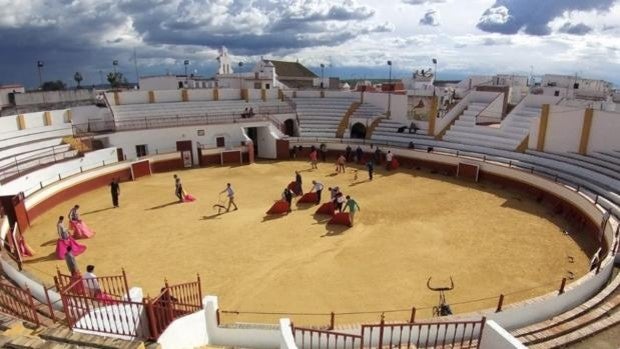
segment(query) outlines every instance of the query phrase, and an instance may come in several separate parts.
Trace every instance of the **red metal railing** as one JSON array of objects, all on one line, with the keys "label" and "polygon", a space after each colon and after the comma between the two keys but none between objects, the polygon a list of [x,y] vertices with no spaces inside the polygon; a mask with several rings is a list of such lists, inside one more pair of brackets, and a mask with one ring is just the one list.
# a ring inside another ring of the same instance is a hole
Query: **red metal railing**
[{"label": "red metal railing", "polygon": [[30,322],[38,326],[40,325],[38,314],[34,303],[34,299],[29,289],[23,290],[17,287],[5,284],[0,284],[0,307],[3,311]]},{"label": "red metal railing", "polygon": [[[387,324],[382,319],[379,324],[367,325],[362,325],[361,335],[363,339],[362,348],[369,348],[373,347],[381,348],[385,347],[394,348],[439,348],[452,347],[467,348],[479,348],[480,340],[486,320],[483,316],[480,320],[470,321],[423,322],[413,323]],[[372,341],[376,337],[379,343],[374,347]]]},{"label": "red metal railing", "polygon": [[197,281],[181,284],[169,286],[167,282],[159,295],[156,298],[147,300],[147,312],[151,335],[155,338],[159,337],[170,324],[175,320],[183,316],[202,310],[202,294],[199,275]]},{"label": "red metal railing", "polygon": [[330,331],[306,328],[296,328],[292,326],[292,330],[297,346],[301,349],[319,349],[323,348],[327,349],[331,348],[338,349],[362,349],[363,336],[333,331]]}]

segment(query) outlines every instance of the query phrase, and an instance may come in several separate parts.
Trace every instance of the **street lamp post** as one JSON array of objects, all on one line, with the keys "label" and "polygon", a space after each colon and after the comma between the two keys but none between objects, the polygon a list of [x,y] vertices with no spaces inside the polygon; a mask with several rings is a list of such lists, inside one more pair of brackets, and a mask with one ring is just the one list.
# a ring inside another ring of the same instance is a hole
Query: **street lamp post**
[{"label": "street lamp post", "polygon": [[[437,81],[437,59],[433,57],[432,62],[434,65],[434,82]],[[435,85],[433,82],[433,96],[437,95],[436,94],[435,89]]]},{"label": "street lamp post", "polygon": [[389,67],[389,80],[388,103],[386,116],[389,118],[391,117],[391,101],[392,81],[392,77],[391,79],[392,73],[392,61],[388,59],[387,63]]},{"label": "street lamp post", "polygon": [[40,90],[42,87],[42,69],[44,66],[44,62],[39,60],[38,62],[37,60],[38,75],[40,84],[39,85]]},{"label": "street lamp post", "polygon": [[189,87],[188,74],[187,72],[188,66],[190,62],[189,60],[184,60],[184,69],[186,81],[185,82],[185,88],[187,88]]},{"label": "street lamp post", "polygon": [[320,88],[323,89],[324,87],[324,70],[325,66],[322,62],[320,65],[321,69],[321,79]]},{"label": "street lamp post", "polygon": [[114,74],[116,77],[117,72],[116,67],[117,67],[119,63],[118,60],[113,60],[112,65],[113,63],[113,68]]},{"label": "street lamp post", "polygon": [[241,69],[243,66],[243,62],[239,62],[238,64],[239,70],[238,74],[239,78],[240,90],[243,88],[242,84],[242,80]]}]

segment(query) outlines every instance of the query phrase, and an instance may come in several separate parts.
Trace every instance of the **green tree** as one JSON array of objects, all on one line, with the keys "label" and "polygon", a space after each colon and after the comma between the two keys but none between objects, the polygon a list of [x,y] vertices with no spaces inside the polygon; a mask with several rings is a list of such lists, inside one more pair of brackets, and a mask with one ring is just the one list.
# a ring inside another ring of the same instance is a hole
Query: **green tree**
[{"label": "green tree", "polygon": [[78,90],[80,87],[81,89],[81,82],[83,79],[81,73],[77,72],[74,74],[74,80],[76,81]]},{"label": "green tree", "polygon": [[41,86],[42,91],[54,91],[63,90],[67,89],[65,83],[59,80],[55,80],[57,81],[48,81],[44,82]]},{"label": "green tree", "polygon": [[124,78],[122,73],[118,72],[111,72],[107,74],[107,80],[111,86],[111,87],[116,88],[120,87],[127,83],[127,80]]}]

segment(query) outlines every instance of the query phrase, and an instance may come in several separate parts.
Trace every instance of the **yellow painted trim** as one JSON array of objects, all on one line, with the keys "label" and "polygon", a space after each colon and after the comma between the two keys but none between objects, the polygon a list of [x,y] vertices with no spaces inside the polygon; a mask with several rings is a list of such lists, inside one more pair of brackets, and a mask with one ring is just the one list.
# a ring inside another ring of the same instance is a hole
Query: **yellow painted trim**
[{"label": "yellow painted trim", "polygon": [[23,114],[19,114],[17,117],[17,125],[19,130],[22,130],[26,128],[26,124],[24,115]]},{"label": "yellow painted trim", "polygon": [[219,99],[219,92],[218,88],[214,88],[213,91],[213,99],[214,101],[218,101]]},{"label": "yellow painted trim", "polygon": [[187,89],[183,89],[181,92],[181,98],[183,102],[188,102],[189,100],[188,90]]},{"label": "yellow painted trim", "polygon": [[116,92],[115,90],[114,95],[114,101],[115,105],[120,105],[120,96],[117,90]]},{"label": "yellow painted trim", "polygon": [[527,150],[529,142],[529,135],[527,135],[521,143],[517,146],[516,151],[519,152],[523,153]]},{"label": "yellow painted trim", "polygon": [[155,98],[155,94],[154,91],[148,91],[148,95],[149,103],[154,103],[156,102]]},{"label": "yellow painted trim", "polygon": [[431,107],[429,112],[428,129],[428,135],[430,136],[434,136],[437,116],[438,110],[438,97],[434,95],[431,101]]},{"label": "yellow painted trim", "polygon": [[45,111],[43,117],[44,115],[44,124],[45,126],[49,126],[52,125],[52,121],[51,114],[49,111]]},{"label": "yellow painted trim", "polygon": [[241,99],[246,101],[247,103],[249,100],[249,93],[248,89],[241,89]]},{"label": "yellow painted trim", "polygon": [[262,101],[266,101],[267,97],[266,96],[266,91],[265,89],[261,89],[261,97]]},{"label": "yellow painted trim", "polygon": [[579,153],[583,155],[587,154],[588,145],[592,126],[592,122],[594,113],[594,109],[589,108],[585,110],[582,129],[579,148]]},{"label": "yellow painted trim", "polygon": [[69,108],[66,112],[66,123],[71,123],[72,121],[72,110],[70,109]]},{"label": "yellow painted trim", "polygon": [[537,151],[544,151],[546,136],[548,125],[548,121],[550,110],[550,105],[545,103],[542,107],[541,115],[538,132]]}]

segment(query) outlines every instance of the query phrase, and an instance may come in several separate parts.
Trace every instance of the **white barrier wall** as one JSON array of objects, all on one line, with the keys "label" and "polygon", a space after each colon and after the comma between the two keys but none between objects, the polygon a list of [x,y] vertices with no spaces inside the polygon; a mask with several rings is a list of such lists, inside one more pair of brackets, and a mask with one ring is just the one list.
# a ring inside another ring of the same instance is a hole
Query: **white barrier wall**
[{"label": "white barrier wall", "polygon": [[47,92],[37,91],[15,94],[15,105],[20,106],[38,104],[62,103],[69,102],[95,100],[95,90],[81,89],[79,90],[45,91]]},{"label": "white barrier wall", "polygon": [[219,100],[240,100],[241,98],[241,93],[239,89],[220,89],[218,90]]},{"label": "white barrier wall", "polygon": [[585,110],[570,108],[559,106],[551,106],[549,116],[545,140],[544,152],[577,152],[579,148]]},{"label": "white barrier wall", "polygon": [[257,135],[258,157],[262,158],[271,159],[277,159],[276,143],[276,139],[280,138],[273,126],[269,125],[268,126],[262,127],[257,128]]},{"label": "white barrier wall", "polygon": [[388,108],[388,100],[390,103],[391,119],[395,121],[399,121],[407,124],[411,121],[407,118],[408,96],[396,94],[382,93],[374,93],[364,92],[364,102],[371,104],[383,110],[383,112],[387,112]]},{"label": "white barrier wall", "polygon": [[213,90],[211,89],[189,89],[188,91],[187,89],[188,97],[189,101],[212,101],[213,99]]},{"label": "white barrier wall", "polygon": [[182,90],[161,90],[157,91],[153,91],[156,103],[177,102],[181,102],[182,100]]},{"label": "white barrier wall", "polygon": [[196,147],[197,143],[209,147],[216,147],[216,137],[226,137],[226,147],[233,147],[240,146],[245,139],[243,132],[243,128],[254,127],[265,127],[272,124],[266,121],[258,121],[239,124],[208,125],[202,126],[192,126],[172,128],[162,128],[132,131],[128,131],[118,132],[103,136],[97,138],[103,141],[105,146],[122,148],[124,156],[129,160],[137,159],[136,148],[137,145],[146,145],[148,154],[164,153],[176,150],[176,141],[191,140],[194,144],[194,163],[198,163]]},{"label": "white barrier wall", "polygon": [[523,344],[504,329],[493,320],[488,320],[485,325],[480,343],[481,348],[497,348],[508,349],[512,348],[517,349],[526,349],[527,347],[523,345]]},{"label": "white barrier wall", "polygon": [[75,107],[71,108],[72,123],[76,125],[81,124],[85,124],[91,121],[109,121],[113,120],[112,114],[109,108],[103,108],[92,105],[90,106],[83,106]]},{"label": "white barrier wall", "polygon": [[588,146],[588,152],[620,150],[620,124],[620,113],[616,112],[594,111],[594,112]]}]

